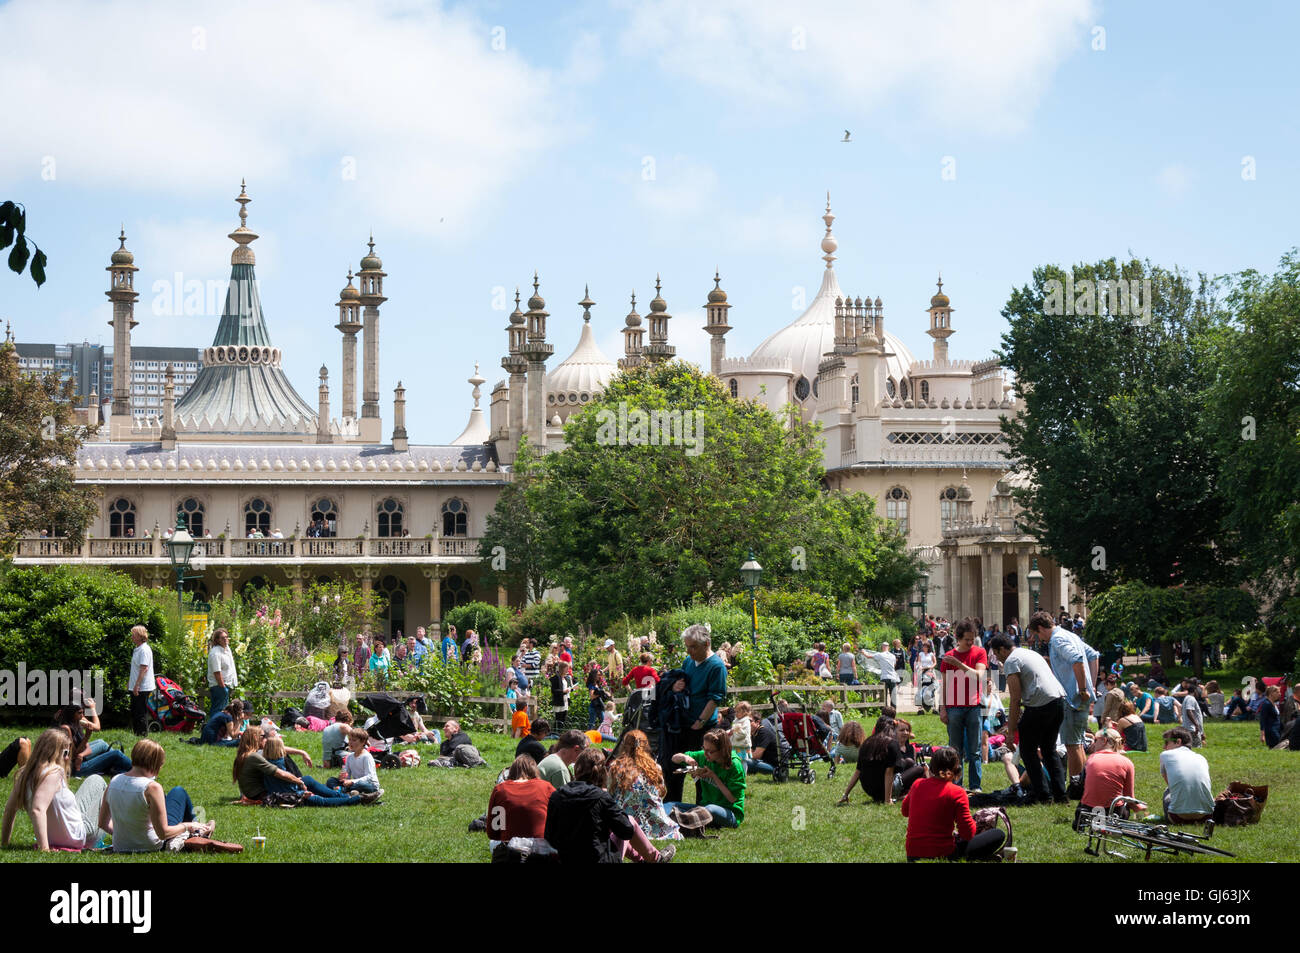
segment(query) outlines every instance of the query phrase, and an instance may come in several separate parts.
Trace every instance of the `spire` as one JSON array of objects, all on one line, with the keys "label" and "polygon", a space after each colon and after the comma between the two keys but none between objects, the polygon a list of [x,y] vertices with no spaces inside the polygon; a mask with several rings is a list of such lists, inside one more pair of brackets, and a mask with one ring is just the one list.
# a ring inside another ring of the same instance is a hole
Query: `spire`
[{"label": "spire", "polygon": [[246,264],[251,265],[255,264],[255,257],[249,245],[260,236],[247,228],[247,206],[251,201],[246,193],[246,182],[241,179],[241,191],[235,200],[240,206],[239,214],[240,224],[228,237],[237,243],[237,248],[232,252],[231,261],[232,265]]},{"label": "spire", "polygon": [[589,286],[584,286],[584,299],[577,303],[584,309],[583,318],[584,322],[589,324],[591,319],[590,310],[596,303],[589,298]]},{"label": "spire", "polygon": [[823,217],[826,229],[826,233],[821,242],[821,248],[824,253],[823,258],[826,263],[826,270],[832,270],[832,264],[835,259],[834,253],[838,247],[837,241],[832,234],[831,228],[835,217],[831,211],[829,190],[827,196],[826,212]]}]

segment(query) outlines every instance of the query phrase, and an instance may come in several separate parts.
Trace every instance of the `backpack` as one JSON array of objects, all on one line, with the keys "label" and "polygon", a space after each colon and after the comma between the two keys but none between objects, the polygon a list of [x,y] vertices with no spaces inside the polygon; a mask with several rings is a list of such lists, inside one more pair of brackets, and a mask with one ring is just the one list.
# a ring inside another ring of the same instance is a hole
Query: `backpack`
[{"label": "backpack", "polygon": [[1013,835],[1010,817],[1004,806],[987,807],[972,812],[977,834],[987,830],[996,829],[1000,824],[1006,828],[1006,836],[1005,840],[994,856],[999,860],[1003,859],[1004,851],[1009,847],[1013,847]]},{"label": "backpack", "polygon": [[473,767],[486,765],[486,761],[482,757],[477,748],[471,744],[463,744],[456,747],[452,754],[452,759],[456,767]]}]

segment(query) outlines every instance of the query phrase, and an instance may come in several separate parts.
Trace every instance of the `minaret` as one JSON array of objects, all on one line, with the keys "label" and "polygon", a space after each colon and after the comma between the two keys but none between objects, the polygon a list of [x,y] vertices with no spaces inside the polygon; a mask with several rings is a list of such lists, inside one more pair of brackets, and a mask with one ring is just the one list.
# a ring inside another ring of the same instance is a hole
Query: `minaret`
[{"label": "minaret", "polygon": [[533,286],[535,291],[528,301],[529,310],[526,314],[527,335],[521,354],[527,361],[527,401],[526,432],[530,445],[539,453],[545,451],[545,436],[547,421],[544,401],[545,363],[554,351],[553,345],[546,343],[546,320],[549,314],[545,310],[545,302],[539,292],[539,280],[535,271]]},{"label": "minaret", "polygon": [[405,390],[400,380],[394,391],[394,429],[392,437],[392,448],[396,451],[405,453],[408,449],[408,437],[405,425]]},{"label": "minaret", "polygon": [[498,454],[503,463],[513,463],[525,425],[527,359],[523,355],[527,335],[526,318],[520,307],[520,294],[517,287],[515,297],[516,307],[510,316],[507,328],[508,338],[508,353],[501,361],[502,366],[509,374],[509,397],[507,413],[507,428],[508,438],[504,447],[498,447]]},{"label": "minaret", "polygon": [[952,310],[949,298],[942,290],[941,274],[938,279],[938,291],[931,299],[929,311],[930,319],[930,327],[927,333],[934,339],[933,352],[934,364],[938,366],[948,363],[948,349],[947,338],[954,333],[951,323]]},{"label": "minaret", "polygon": [[625,351],[625,356],[617,362],[621,370],[629,370],[640,366],[643,362],[643,344],[644,330],[641,326],[642,320],[635,307],[635,291],[631,295],[631,309],[625,320],[626,327],[623,331]]},{"label": "minaret", "polygon": [[316,444],[327,444],[333,442],[330,426],[330,408],[329,389],[327,381],[328,373],[326,366],[322,365],[319,372],[320,383],[318,390],[318,404]]},{"label": "minaret", "polygon": [[703,329],[711,336],[710,347],[710,373],[716,377],[720,377],[721,362],[725,359],[725,334],[731,329],[727,321],[727,313],[730,308],[725,291],[720,288],[720,276],[715,268],[715,288],[708,293],[706,308],[706,325]]},{"label": "minaret", "polygon": [[364,443],[379,443],[382,439],[382,423],[380,418],[378,381],[379,375],[379,306],[387,300],[383,293],[383,278],[387,276],[382,270],[382,261],[374,252],[374,243],[372,234],[368,244],[369,252],[361,261],[361,267],[358,276],[360,284],[360,300],[363,307],[363,385],[361,417],[361,438]]},{"label": "minaret", "polygon": [[353,274],[349,269],[347,285],[342,289],[338,303],[339,313],[339,323],[334,326],[343,334],[342,343],[342,392],[341,417],[345,419],[356,419],[356,337],[362,328],[360,316],[360,292],[352,286]]},{"label": "minaret", "polygon": [[133,263],[133,254],[125,248],[124,226],[119,237],[120,247],[112,253],[110,266],[106,270],[110,271],[110,290],[105,293],[113,304],[113,319],[109,322],[114,332],[114,356],[109,440],[129,438],[132,423],[131,398],[132,365],[131,356],[131,331],[139,323],[133,318],[134,305],[139,297],[133,286],[133,276],[138,269]]},{"label": "minaret", "polygon": [[176,438],[174,408],[175,401],[174,394],[174,366],[169,362],[164,376],[163,419],[160,438],[162,450],[173,450],[176,446]]},{"label": "minaret", "polygon": [[649,344],[645,346],[643,353],[646,360],[651,363],[661,363],[672,359],[675,354],[675,347],[668,344],[668,323],[672,317],[667,311],[667,305],[660,293],[661,287],[659,275],[656,275],[656,297],[650,302],[650,313],[648,317],[649,329]]}]

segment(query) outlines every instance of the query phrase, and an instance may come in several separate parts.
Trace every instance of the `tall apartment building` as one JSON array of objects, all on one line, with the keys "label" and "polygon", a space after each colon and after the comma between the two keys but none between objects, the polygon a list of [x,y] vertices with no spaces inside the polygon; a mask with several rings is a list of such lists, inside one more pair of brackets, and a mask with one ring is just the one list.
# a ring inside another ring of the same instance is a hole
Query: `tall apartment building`
[{"label": "tall apartment building", "polygon": [[[98,395],[101,406],[110,404],[114,355],[112,346],[84,343],[68,345],[16,343],[20,369],[32,376],[53,374],[74,382],[74,397],[80,405],[92,392]],[[131,412],[134,417],[161,417],[165,373],[169,362],[173,366],[177,400],[187,392],[201,367],[201,348],[134,346],[131,350]]]}]

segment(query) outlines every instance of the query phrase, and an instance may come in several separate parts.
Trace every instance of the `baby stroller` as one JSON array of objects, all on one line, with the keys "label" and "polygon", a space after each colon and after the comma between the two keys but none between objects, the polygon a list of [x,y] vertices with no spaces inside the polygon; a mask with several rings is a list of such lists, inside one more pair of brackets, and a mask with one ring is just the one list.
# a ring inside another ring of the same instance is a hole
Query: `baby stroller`
[{"label": "baby stroller", "polygon": [[[805,784],[815,783],[816,776],[810,762],[812,756],[819,756],[829,761],[830,757],[816,732],[812,717],[805,712],[797,713],[787,712],[780,715],[777,721],[778,732],[788,744],[782,744],[780,762],[774,772],[774,781],[782,782],[788,779],[792,760],[799,761],[798,779]],[[836,767],[832,761],[828,774],[828,780],[834,777]]]},{"label": "baby stroller", "polygon": [[[361,705],[375,713],[378,719],[374,724],[368,725],[367,730],[371,737],[379,742],[415,732],[415,725],[406,707],[406,703],[386,693],[377,692],[358,696],[357,700]],[[416,695],[416,711],[422,715],[427,713],[424,703],[424,697]]]},{"label": "baby stroller", "polygon": [[201,725],[206,719],[206,712],[187,696],[176,682],[163,676],[155,676],[156,687],[146,702],[148,729],[155,732],[162,731],[192,732],[196,725]]},{"label": "baby stroller", "polygon": [[927,669],[921,676],[916,697],[917,704],[921,713],[927,713],[936,706],[936,679],[933,669]]}]

